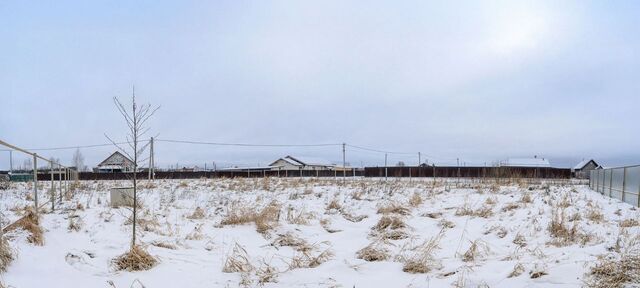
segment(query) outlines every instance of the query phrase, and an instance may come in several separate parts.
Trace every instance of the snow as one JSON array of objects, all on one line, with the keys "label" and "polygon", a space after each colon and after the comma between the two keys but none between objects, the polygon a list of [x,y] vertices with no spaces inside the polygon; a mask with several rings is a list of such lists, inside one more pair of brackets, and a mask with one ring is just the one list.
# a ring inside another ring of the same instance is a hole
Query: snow
[{"label": "snow", "polygon": [[[619,232],[618,221],[640,216],[636,208],[592,191],[586,185],[511,184],[501,185],[470,183],[459,185],[438,179],[435,186],[431,179],[411,180],[354,179],[342,184],[342,179],[244,179],[156,180],[157,188],[144,189],[138,194],[143,206],[138,216],[155,225],[139,226],[138,240],[161,262],[151,270],[140,272],[115,271],[110,261],[128,250],[132,226],[124,224],[131,213],[127,208],[109,208],[109,188],[129,185],[124,181],[83,181],[84,188],[52,212],[42,213],[45,246],[34,246],[26,241],[26,232],[18,230],[6,234],[18,257],[1,277],[4,286],[24,287],[237,287],[244,277],[249,279],[251,286],[259,286],[256,271],[266,263],[278,270],[276,282],[263,283],[265,287],[447,287],[460,280],[467,288],[485,284],[491,287],[582,287],[590,265],[616,243]],[[273,201],[281,205],[278,225],[264,234],[258,233],[254,224],[220,226],[229,209],[249,208],[257,211]],[[272,245],[276,237],[288,232],[305,240],[319,251],[328,247],[334,254],[330,259],[314,268],[289,269],[292,258],[299,253],[292,248]],[[547,230],[553,212],[564,202],[568,203],[566,215],[581,214],[580,220],[574,220],[580,231],[591,236],[589,241],[557,247]],[[409,208],[409,215],[400,216],[408,226],[405,231],[410,237],[400,240],[380,240],[372,235],[372,228],[383,215],[377,213],[378,208],[393,203]],[[443,235],[433,255],[440,266],[425,274],[403,273],[403,259],[417,254],[413,248],[436,236],[443,229]],[[22,183],[0,194],[3,224],[19,219],[20,207],[33,203],[26,200],[31,191],[30,185]],[[235,244],[243,246],[254,269],[248,273],[222,273],[223,267]],[[376,241],[390,251],[390,260],[369,263],[356,257],[355,252]],[[462,256],[475,240],[489,249],[472,262],[464,262]],[[486,205],[494,214],[490,216],[456,216],[462,207],[475,210]],[[604,217],[603,221],[590,221],[587,216],[590,207],[597,207]],[[83,223],[80,232],[68,231],[69,218],[77,217]],[[196,207],[203,207],[207,216],[203,219],[189,219]],[[524,265],[524,273],[516,277],[508,277],[516,264]],[[415,207],[408,204],[416,192],[425,201]],[[151,245],[158,241],[175,245],[178,249],[172,250]],[[309,223],[295,224],[290,215],[302,215]],[[526,246],[522,247],[512,242],[517,235],[525,236]],[[548,274],[532,280],[529,272],[543,270]],[[359,222],[348,221],[346,215],[368,216]],[[456,226],[442,229],[439,224],[444,218]],[[334,199],[341,205],[340,209],[325,210]],[[525,193],[531,196],[532,202],[520,201]],[[429,213],[442,213],[436,218],[427,217]],[[514,203],[519,207],[512,209],[504,208]],[[632,234],[640,232],[637,227],[631,227]],[[49,185],[42,181],[42,191]],[[77,209],[79,203],[85,209]]]}]

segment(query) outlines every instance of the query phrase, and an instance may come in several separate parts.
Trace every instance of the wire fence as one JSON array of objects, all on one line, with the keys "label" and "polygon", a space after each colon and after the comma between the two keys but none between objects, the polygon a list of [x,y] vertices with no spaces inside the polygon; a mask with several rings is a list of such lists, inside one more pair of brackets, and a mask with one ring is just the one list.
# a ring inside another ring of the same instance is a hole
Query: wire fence
[{"label": "wire fence", "polygon": [[[71,190],[70,180],[77,180],[78,176],[77,171],[46,158],[38,154],[0,140],[0,146],[3,146],[15,151],[28,155],[33,161],[31,177],[27,180],[33,181],[34,205],[34,212],[37,214],[41,208],[50,203],[52,211],[55,210],[56,202],[61,203],[63,200],[63,195]],[[48,191],[49,196],[47,201],[42,201],[39,189],[38,181],[47,181],[51,183]],[[40,160],[49,164],[47,168],[46,174],[39,173],[38,162]]]},{"label": "wire fence", "polygon": [[590,185],[591,189],[609,197],[617,199],[629,204],[640,207],[640,165],[630,166],[606,169],[592,170],[590,176]]}]

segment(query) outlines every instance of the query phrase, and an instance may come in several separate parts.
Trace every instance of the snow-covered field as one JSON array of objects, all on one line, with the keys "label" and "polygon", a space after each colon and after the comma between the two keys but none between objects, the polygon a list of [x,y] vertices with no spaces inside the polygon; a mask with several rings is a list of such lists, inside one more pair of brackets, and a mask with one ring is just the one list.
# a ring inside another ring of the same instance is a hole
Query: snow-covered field
[{"label": "snow-covered field", "polygon": [[[241,286],[296,287],[580,287],[590,280],[588,276],[599,255],[615,253],[640,231],[636,223],[627,219],[640,219],[638,209],[619,201],[607,198],[581,185],[557,185],[513,183],[500,185],[475,183],[461,186],[445,181],[360,179],[343,181],[308,179],[204,179],[200,180],[156,180],[154,186],[142,181],[145,188],[139,194],[142,204],[139,214],[138,242],[160,262],[150,270],[137,272],[117,271],[111,261],[129,249],[132,228],[129,208],[110,208],[109,187],[126,186],[127,182],[103,181],[82,182],[78,191],[52,213],[49,204],[41,216],[41,224],[45,231],[43,247],[28,243],[28,233],[18,229],[6,234],[17,257],[1,276],[1,282],[8,287],[233,287]],[[22,183],[0,194],[3,225],[20,218],[26,205],[32,205],[30,184]]]}]

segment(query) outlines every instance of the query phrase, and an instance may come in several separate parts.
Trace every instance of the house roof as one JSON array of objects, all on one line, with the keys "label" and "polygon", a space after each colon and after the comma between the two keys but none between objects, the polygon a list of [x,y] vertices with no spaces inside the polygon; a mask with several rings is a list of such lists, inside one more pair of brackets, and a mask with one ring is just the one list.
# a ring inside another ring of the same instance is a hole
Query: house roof
[{"label": "house roof", "polygon": [[268,165],[270,166],[274,166],[276,162],[280,160],[285,161],[295,166],[335,166],[335,165],[328,161],[322,159],[309,157],[295,157],[288,155],[286,156],[278,159],[270,164]]},{"label": "house roof", "polygon": [[547,159],[541,158],[511,158],[506,161],[506,162],[502,164],[502,166],[517,167],[551,167],[550,163]]},{"label": "house roof", "polygon": [[111,166],[115,165],[110,163],[108,165],[107,162],[115,156],[118,155],[120,156],[130,163],[132,163],[134,162],[120,152],[118,151],[116,151],[113,153],[104,160],[97,165],[98,167],[105,166]]},{"label": "house roof", "polygon": [[593,162],[597,168],[599,165],[592,159],[586,159],[588,160],[583,160],[576,165],[573,169],[575,170],[579,170],[584,168],[588,163]]},{"label": "house roof", "polygon": [[288,158],[303,164],[303,165],[310,166],[334,166],[334,164],[329,161],[323,159],[311,157],[297,157],[288,156],[285,158]]},{"label": "house roof", "polygon": [[275,166],[276,163],[281,160],[287,162],[292,165],[297,166],[301,166],[305,164],[299,162],[292,159],[290,159],[286,157],[282,158],[280,158],[274,161],[267,166]]}]

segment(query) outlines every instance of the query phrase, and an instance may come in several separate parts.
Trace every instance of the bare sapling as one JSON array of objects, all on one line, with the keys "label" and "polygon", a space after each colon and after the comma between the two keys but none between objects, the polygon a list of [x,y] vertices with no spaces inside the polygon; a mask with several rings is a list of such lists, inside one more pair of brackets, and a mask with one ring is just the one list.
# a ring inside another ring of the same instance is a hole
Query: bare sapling
[{"label": "bare sapling", "polygon": [[[107,138],[119,151],[132,160],[131,175],[133,187],[132,230],[131,251],[123,256],[128,255],[138,255],[147,254],[141,248],[136,246],[136,233],[138,204],[137,193],[137,176],[138,168],[144,160],[141,157],[147,148],[150,142],[143,144],[142,139],[149,130],[147,126],[150,117],[160,108],[151,106],[151,104],[138,105],[136,101],[135,92],[135,87],[132,94],[130,106],[126,106],[115,97],[113,99],[116,107],[128,126],[125,144],[117,143],[105,134]],[[136,267],[118,267],[122,270],[141,270],[138,268],[151,268],[153,265],[136,265]],[[129,263],[129,261],[119,261],[124,264]],[[131,259],[140,259],[140,257],[134,257]]]}]

